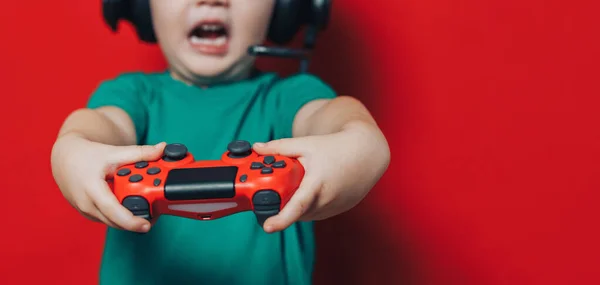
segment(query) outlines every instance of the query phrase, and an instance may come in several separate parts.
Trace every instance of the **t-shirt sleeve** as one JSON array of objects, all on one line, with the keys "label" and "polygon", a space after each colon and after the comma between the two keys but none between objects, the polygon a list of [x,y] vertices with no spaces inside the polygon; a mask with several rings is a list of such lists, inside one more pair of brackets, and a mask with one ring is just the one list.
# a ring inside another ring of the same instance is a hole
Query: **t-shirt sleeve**
[{"label": "t-shirt sleeve", "polygon": [[277,117],[275,118],[274,131],[275,139],[286,138],[292,137],[292,131],[294,119],[299,110],[306,104],[317,99],[332,99],[337,96],[334,90],[327,84],[314,75],[306,74],[299,74],[281,81],[277,87]]},{"label": "t-shirt sleeve", "polygon": [[87,108],[96,108],[108,106],[112,106],[120,108],[128,114],[132,120],[135,126],[136,136],[139,144],[145,135],[147,123],[147,110],[144,98],[144,86],[143,82],[140,78],[141,75],[134,73],[124,74],[112,79],[103,81],[92,94],[87,103]]}]

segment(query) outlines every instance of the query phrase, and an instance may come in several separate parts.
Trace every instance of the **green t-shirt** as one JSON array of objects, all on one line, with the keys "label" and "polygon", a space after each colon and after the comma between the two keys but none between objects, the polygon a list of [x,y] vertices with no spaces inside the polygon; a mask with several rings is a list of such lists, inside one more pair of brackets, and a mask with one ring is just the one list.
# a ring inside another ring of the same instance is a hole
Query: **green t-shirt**
[{"label": "green t-shirt", "polygon": [[[267,234],[258,225],[253,212],[243,212],[212,221],[202,221],[163,215],[148,234],[141,234],[108,228],[100,271],[100,283],[113,285],[126,284],[226,284],[230,285],[311,284],[315,246],[312,222],[298,222],[281,233]],[[88,104],[89,108],[111,105],[120,107],[128,113],[134,121],[139,144],[155,144],[162,141],[185,144],[197,160],[218,160],[225,150],[228,143],[238,139],[247,140],[251,143],[291,137],[293,120],[298,110],[306,103],[318,98],[332,98],[336,96],[330,87],[312,75],[300,74],[283,79],[272,73],[259,73],[249,79],[237,83],[203,88],[188,85],[173,79],[167,72],[149,74],[137,73],[127,73],[102,83],[91,97]]]}]

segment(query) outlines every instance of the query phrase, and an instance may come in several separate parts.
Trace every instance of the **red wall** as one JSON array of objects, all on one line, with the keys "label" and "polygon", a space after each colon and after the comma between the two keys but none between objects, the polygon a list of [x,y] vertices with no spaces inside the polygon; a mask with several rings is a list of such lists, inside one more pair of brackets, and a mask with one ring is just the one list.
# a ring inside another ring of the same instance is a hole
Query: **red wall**
[{"label": "red wall", "polygon": [[[600,260],[598,217],[600,154],[598,55],[599,46],[596,7],[583,3],[569,5],[558,1],[462,1],[440,0],[376,1],[346,0],[336,1],[332,25],[320,42],[312,69],[342,93],[360,97],[370,108],[389,139],[392,150],[392,162],[389,171],[369,197],[353,211],[318,225],[319,258],[316,274],[317,284],[599,284],[598,271]],[[52,181],[49,164],[49,155],[55,134],[67,113],[83,105],[98,81],[130,69],[156,70],[164,65],[157,48],[137,44],[128,28],[119,36],[112,35],[99,20],[99,1],[55,1],[8,1],[0,11],[0,66],[3,99],[0,119],[5,122],[2,137],[4,179],[0,231],[0,284],[94,284],[101,251],[104,227],[86,222],[65,201]],[[275,66],[288,72],[295,66],[263,61],[263,66]]]}]

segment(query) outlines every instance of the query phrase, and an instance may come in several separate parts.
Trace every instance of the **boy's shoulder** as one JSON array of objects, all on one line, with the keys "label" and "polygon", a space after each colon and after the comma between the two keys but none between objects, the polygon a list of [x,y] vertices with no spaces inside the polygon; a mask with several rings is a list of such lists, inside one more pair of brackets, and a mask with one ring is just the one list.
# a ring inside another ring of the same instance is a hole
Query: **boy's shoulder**
[{"label": "boy's shoulder", "polygon": [[99,88],[108,87],[119,86],[138,89],[143,88],[147,88],[159,84],[167,78],[164,77],[169,76],[167,72],[155,72],[133,71],[129,71],[127,72],[123,72],[111,77],[103,79],[99,83]]},{"label": "boy's shoulder", "polygon": [[298,73],[285,77],[277,77],[274,83],[274,88],[277,90],[289,92],[290,91],[298,92],[315,91],[321,91],[327,93],[325,94],[333,96],[334,92],[330,85],[325,82],[320,78],[314,74],[306,73]]},{"label": "boy's shoulder", "polygon": [[[321,90],[332,95],[333,91],[331,87],[317,76],[310,73],[298,73],[289,75],[284,77],[275,72],[267,72],[257,71],[255,75],[251,78],[242,82],[237,82],[219,86],[219,88],[235,87],[239,86],[250,87],[257,85],[268,85],[268,90],[275,91],[292,91]],[[110,87],[114,86],[149,91],[149,89],[163,88],[168,87],[173,84],[183,84],[185,83],[175,81],[167,71],[152,72],[136,71],[130,71],[121,73],[113,77],[101,81],[99,87]]]}]

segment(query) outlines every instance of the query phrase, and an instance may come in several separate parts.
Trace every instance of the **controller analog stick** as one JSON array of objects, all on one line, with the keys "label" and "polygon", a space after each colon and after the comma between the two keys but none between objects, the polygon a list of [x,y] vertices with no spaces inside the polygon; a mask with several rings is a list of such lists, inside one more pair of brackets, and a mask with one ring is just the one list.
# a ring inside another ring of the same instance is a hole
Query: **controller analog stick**
[{"label": "controller analog stick", "polygon": [[229,152],[228,156],[232,158],[243,158],[248,156],[252,153],[250,144],[248,141],[238,140],[239,141],[234,141],[230,143],[229,142],[228,148],[227,148]]},{"label": "controller analog stick", "polygon": [[166,161],[173,162],[181,160],[185,158],[188,152],[188,150],[186,146],[182,144],[176,143],[174,144],[169,144],[165,147],[164,152],[164,160]]}]

